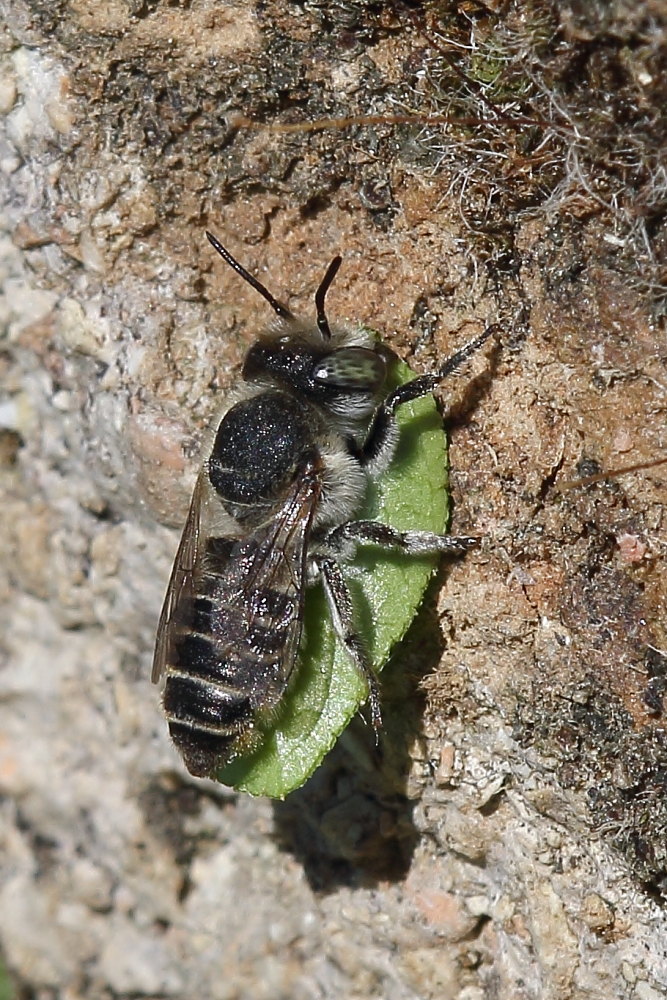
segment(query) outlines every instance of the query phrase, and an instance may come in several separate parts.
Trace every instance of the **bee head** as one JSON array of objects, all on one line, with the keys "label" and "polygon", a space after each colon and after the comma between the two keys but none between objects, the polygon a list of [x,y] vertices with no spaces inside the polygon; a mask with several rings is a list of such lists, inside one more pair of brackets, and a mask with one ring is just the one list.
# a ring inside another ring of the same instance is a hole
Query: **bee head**
[{"label": "bee head", "polygon": [[261,338],[249,349],[244,362],[242,373],[245,380],[253,382],[268,382],[290,389],[334,414],[356,419],[370,415],[376,407],[386,381],[387,365],[384,355],[369,347],[351,345],[329,349],[298,333]]},{"label": "bee head", "polygon": [[315,294],[316,326],[312,327],[299,321],[252,275],[239,264],[217,239],[207,232],[208,239],[224,260],[269,302],[280,321],[274,331],[260,338],[249,350],[244,362],[242,376],[248,382],[266,382],[290,389],[323,408],[326,412],[352,421],[368,417],[377,408],[387,377],[387,355],[368,338],[368,346],[349,343],[349,337],[333,336],[325,311],[325,297],[341,265],[341,256],[333,257]]}]

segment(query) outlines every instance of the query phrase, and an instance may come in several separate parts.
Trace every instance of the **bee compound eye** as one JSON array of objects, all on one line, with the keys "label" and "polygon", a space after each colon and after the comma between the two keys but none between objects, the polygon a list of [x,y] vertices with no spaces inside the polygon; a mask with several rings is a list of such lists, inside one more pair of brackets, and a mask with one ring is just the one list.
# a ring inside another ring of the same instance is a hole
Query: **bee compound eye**
[{"label": "bee compound eye", "polygon": [[373,390],[384,382],[386,374],[386,365],[384,359],[373,350],[359,347],[350,347],[337,350],[324,357],[315,367],[312,378],[321,385],[331,386],[339,389],[362,390]]}]

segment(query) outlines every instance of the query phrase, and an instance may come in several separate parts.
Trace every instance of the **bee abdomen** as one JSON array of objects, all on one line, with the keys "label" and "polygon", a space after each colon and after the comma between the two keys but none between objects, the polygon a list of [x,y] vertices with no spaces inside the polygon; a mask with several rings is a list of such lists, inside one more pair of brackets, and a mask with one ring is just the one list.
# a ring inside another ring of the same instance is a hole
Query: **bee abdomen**
[{"label": "bee abdomen", "polygon": [[177,671],[214,683],[221,684],[248,693],[247,676],[249,672],[255,673],[260,677],[265,675],[270,676],[279,662],[285,636],[275,630],[263,629],[255,623],[242,645],[234,646],[225,645],[222,649],[219,644],[206,635],[191,633],[180,638],[175,645],[178,656]]},{"label": "bee abdomen", "polygon": [[232,756],[241,736],[251,728],[253,716],[250,700],[246,695],[186,674],[177,673],[172,670],[168,672],[165,686],[163,703],[171,737],[181,753],[190,772],[196,776],[212,776],[217,768]]},{"label": "bee abdomen", "polygon": [[169,720],[169,730],[171,738],[182,756],[189,772],[196,777],[214,777],[216,769],[221,761],[229,759],[238,740],[238,734],[216,733],[201,729],[193,728],[189,725]]},{"label": "bee abdomen", "polygon": [[277,701],[285,685],[285,680],[281,675],[281,663],[294,606],[292,600],[278,590],[266,589],[253,597],[254,612],[249,622],[246,612],[229,602],[227,589],[212,574],[207,580],[206,592],[194,598],[190,614],[173,636],[170,659],[167,667],[163,702],[172,738],[184,758],[189,771],[196,776],[213,775],[217,769],[237,754],[251,735],[257,706],[265,707]]},{"label": "bee abdomen", "polygon": [[164,696],[164,708],[169,721],[180,722],[195,728],[217,733],[236,733],[241,729],[246,728],[252,720],[252,708],[248,696],[192,676],[170,672],[167,679]]}]

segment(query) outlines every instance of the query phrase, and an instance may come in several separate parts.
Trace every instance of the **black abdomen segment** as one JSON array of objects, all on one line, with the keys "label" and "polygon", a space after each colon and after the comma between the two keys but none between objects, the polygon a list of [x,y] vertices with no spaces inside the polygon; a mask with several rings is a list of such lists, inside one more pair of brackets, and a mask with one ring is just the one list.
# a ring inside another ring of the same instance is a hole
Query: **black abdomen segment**
[{"label": "black abdomen segment", "polygon": [[[206,593],[194,599],[186,621],[180,622],[174,635],[167,668],[163,701],[171,737],[182,755],[190,773],[199,777],[211,776],[249,743],[257,711],[271,709],[281,696],[287,681],[282,672],[286,635],[295,611],[291,598],[277,590],[266,590],[252,595],[252,607],[231,597],[224,570],[219,574],[209,572],[201,582]],[[211,539],[208,547],[211,555],[223,540]]]},{"label": "black abdomen segment", "polygon": [[163,702],[171,736],[182,755],[190,773],[199,777],[212,776],[219,767],[234,756],[252,727],[258,702],[252,689],[259,666],[245,650],[234,650],[229,658],[216,652],[216,643],[207,635],[185,633],[176,638],[174,645],[176,664],[167,666]]},{"label": "black abdomen segment", "polygon": [[212,775],[221,762],[230,757],[240,736],[251,727],[253,716],[253,711],[248,697],[183,673],[170,672],[167,676],[163,700],[171,737],[181,753],[191,774],[200,777]]},{"label": "black abdomen segment", "polygon": [[169,720],[169,733],[175,745],[181,754],[188,770],[194,777],[213,777],[219,762],[229,758],[233,751],[238,738],[237,734],[214,733],[194,728],[188,725]]},{"label": "black abdomen segment", "polygon": [[239,726],[247,726],[252,720],[252,710],[248,696],[225,689],[216,684],[207,683],[200,678],[183,674],[171,673],[165,690],[164,705],[167,715],[170,720],[217,733],[222,732],[233,732]]}]

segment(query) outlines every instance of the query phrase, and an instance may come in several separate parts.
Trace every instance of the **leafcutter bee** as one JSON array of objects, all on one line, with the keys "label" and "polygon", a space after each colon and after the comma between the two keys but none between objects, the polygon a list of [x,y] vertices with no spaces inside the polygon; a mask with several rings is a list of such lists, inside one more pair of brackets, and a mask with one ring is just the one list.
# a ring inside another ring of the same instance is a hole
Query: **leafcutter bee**
[{"label": "leafcutter bee", "polygon": [[355,614],[354,602],[342,566],[353,560],[357,546],[373,546],[418,556],[427,553],[462,554],[478,540],[415,530],[402,531],[377,521],[356,519],[369,483],[390,466],[398,442],[397,409],[431,392],[477,350],[494,330],[489,328],[446,360],[438,371],[391,388],[391,371],[398,358],[369,330],[348,325],[330,325],[325,312],[325,296],[341,264],[341,256],[333,258],[315,294],[316,322],[300,320],[237,262],[210,232],[207,238],[224,260],[270,304],[276,318],[251,346],[243,363],[240,380],[220,416],[211,451],[200,471],[170,579],[158,627],[152,677],[155,683],[165,674],[163,703],[170,733],[191,775],[214,777],[223,765],[254,748],[267,721],[277,711],[298,665],[306,589],[321,580],[336,635],[366,684],[372,724],[379,730],[381,723],[379,687]]}]

